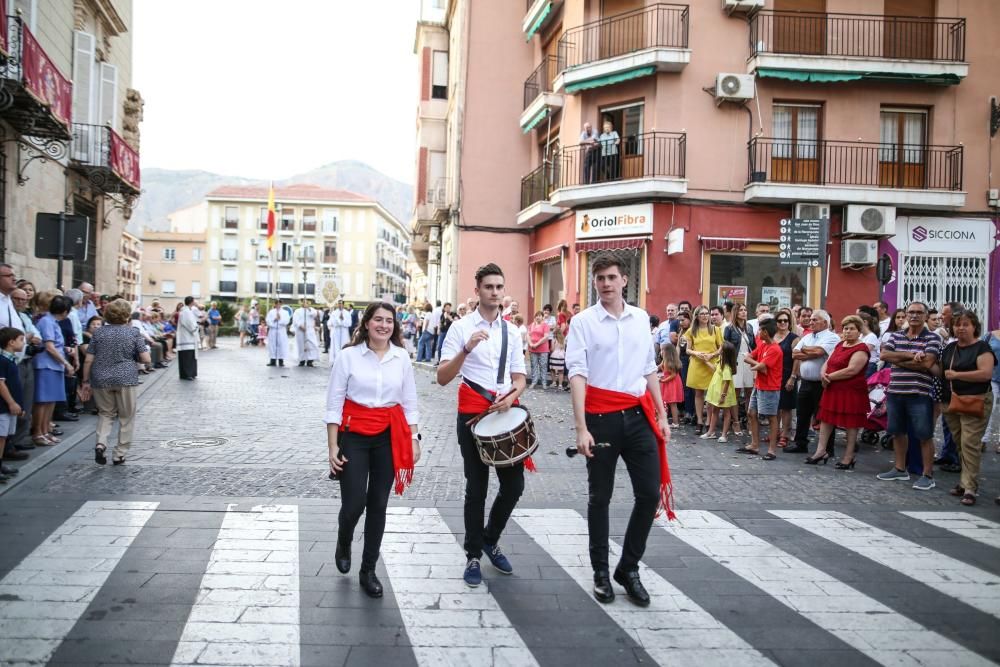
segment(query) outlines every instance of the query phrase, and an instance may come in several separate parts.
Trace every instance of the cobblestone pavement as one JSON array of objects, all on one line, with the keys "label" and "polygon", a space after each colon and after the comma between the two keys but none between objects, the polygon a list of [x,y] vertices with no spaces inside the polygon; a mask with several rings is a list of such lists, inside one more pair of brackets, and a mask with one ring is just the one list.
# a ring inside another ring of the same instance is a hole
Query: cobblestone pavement
[{"label": "cobblestone pavement", "polygon": [[[0,665],[42,664],[313,665],[804,665],[1000,665],[1000,557],[1000,508],[992,504],[1000,464],[992,451],[986,456],[980,505],[962,509],[946,491],[956,477],[942,472],[937,490],[921,493],[902,483],[876,483],[873,473],[889,464],[888,453],[866,447],[854,472],[802,465],[803,455],[780,456],[774,463],[732,452],[736,444],[707,443],[677,432],[670,447],[680,520],[654,526],[642,567],[642,579],[654,597],[650,608],[638,608],[623,598],[602,606],[590,594],[584,464],[561,453],[574,440],[568,394],[551,390],[527,393],[542,445],[518,510],[504,534],[503,546],[517,570],[506,578],[486,564],[484,585],[472,590],[463,584],[462,469],[454,432],[455,387],[437,387],[426,369],[418,371],[425,449],[411,490],[392,501],[378,572],[387,594],[378,602],[360,595],[356,577],[337,574],[333,561],[338,508],[337,485],[327,480],[323,412],[327,368],[267,368],[261,351],[224,348],[201,354],[198,382],[180,384],[173,369],[143,398],[137,438],[126,466],[94,466],[89,438],[0,498]],[[612,555],[618,555],[629,510],[628,477],[620,470],[611,524]],[[361,529],[352,546],[360,559]]]}]

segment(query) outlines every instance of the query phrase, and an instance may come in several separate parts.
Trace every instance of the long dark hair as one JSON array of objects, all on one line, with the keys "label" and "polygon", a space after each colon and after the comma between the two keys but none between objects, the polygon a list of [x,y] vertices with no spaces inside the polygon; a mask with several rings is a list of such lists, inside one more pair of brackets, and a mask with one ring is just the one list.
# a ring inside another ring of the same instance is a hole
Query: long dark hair
[{"label": "long dark hair", "polygon": [[377,310],[382,309],[387,311],[392,318],[393,324],[393,330],[389,340],[390,343],[399,347],[404,347],[402,336],[402,328],[396,316],[396,311],[394,306],[384,302],[375,302],[367,305],[352,339],[345,347],[349,347],[368,343],[369,339],[367,326]]},{"label": "long dark hair", "polygon": [[735,375],[737,371],[737,352],[735,346],[731,343],[727,341],[724,341],[721,347],[719,362],[720,367],[727,366],[730,368],[732,374]]}]

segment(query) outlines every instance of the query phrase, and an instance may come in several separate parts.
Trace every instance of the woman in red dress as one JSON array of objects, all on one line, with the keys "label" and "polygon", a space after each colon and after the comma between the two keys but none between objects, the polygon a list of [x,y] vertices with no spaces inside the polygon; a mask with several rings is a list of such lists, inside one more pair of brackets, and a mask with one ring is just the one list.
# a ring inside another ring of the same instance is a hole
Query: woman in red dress
[{"label": "woman in red dress", "polygon": [[852,315],[842,319],[842,342],[837,345],[822,368],[822,383],[824,387],[818,413],[820,428],[817,450],[813,456],[805,460],[807,464],[825,463],[831,456],[826,451],[826,445],[836,427],[846,429],[847,448],[844,457],[835,467],[840,470],[853,469],[855,461],[855,447],[858,430],[865,425],[870,407],[865,372],[870,355],[868,347],[861,339],[862,321],[858,316]]}]

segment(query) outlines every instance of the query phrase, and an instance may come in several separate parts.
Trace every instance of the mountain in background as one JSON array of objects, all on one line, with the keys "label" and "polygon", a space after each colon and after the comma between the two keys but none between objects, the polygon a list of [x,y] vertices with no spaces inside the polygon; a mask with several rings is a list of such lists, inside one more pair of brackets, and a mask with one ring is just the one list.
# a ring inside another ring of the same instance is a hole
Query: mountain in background
[{"label": "mountain in background", "polygon": [[[209,191],[223,185],[266,185],[267,181],[226,176],[204,171],[148,168],[142,170],[142,194],[128,226],[128,231],[138,235],[144,227],[151,231],[166,231],[168,227],[167,215],[179,209],[199,203]],[[334,162],[274,183],[280,185],[309,183],[329,188],[346,190],[375,199],[404,225],[408,225],[413,203],[413,186],[394,179],[359,161],[344,160]]]}]

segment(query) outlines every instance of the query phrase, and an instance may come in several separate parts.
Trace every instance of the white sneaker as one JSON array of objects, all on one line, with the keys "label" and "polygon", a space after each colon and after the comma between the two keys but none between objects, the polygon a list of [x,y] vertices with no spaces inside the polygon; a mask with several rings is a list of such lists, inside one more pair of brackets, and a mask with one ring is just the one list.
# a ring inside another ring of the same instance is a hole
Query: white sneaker
[{"label": "white sneaker", "polygon": [[711,433],[707,432],[698,437],[701,439],[715,439],[717,436],[713,433]]},{"label": "white sneaker", "polygon": [[728,443],[728,437],[724,435],[718,438],[717,442],[722,443]]}]

